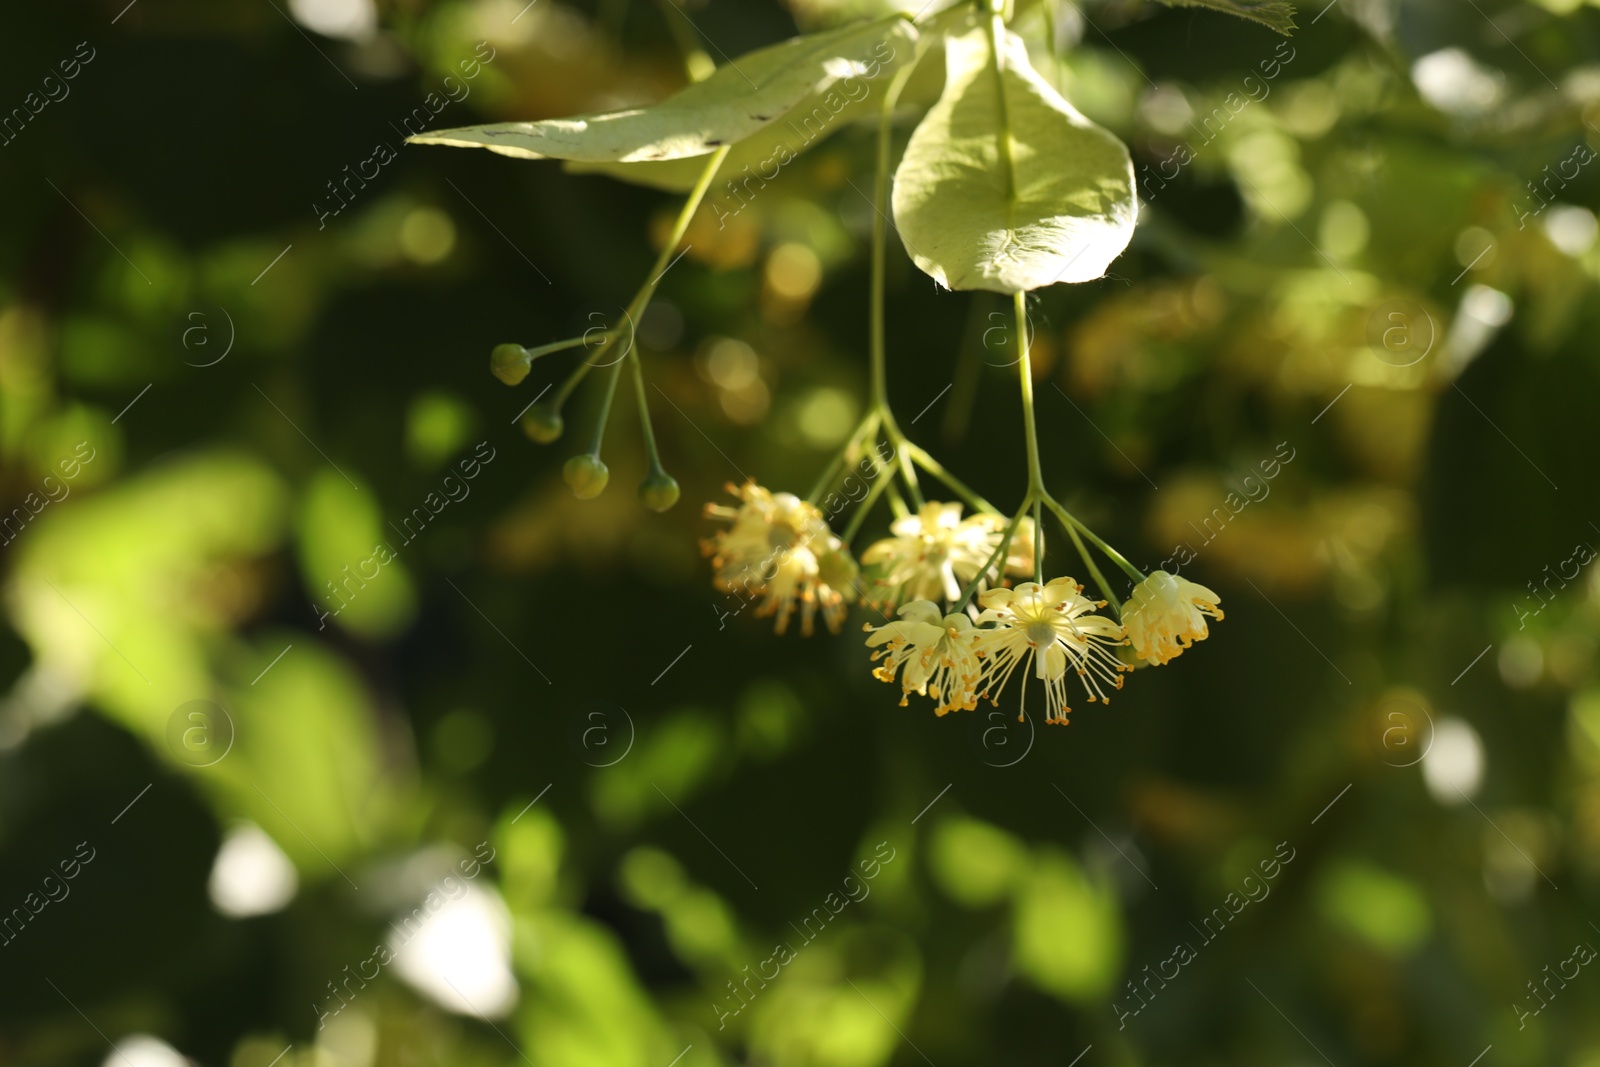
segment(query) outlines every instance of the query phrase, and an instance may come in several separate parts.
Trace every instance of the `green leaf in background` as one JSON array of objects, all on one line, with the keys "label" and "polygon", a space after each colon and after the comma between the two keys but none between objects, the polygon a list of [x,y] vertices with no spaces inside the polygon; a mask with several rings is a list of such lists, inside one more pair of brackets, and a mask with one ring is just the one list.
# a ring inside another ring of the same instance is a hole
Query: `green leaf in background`
[{"label": "green leaf in background", "polygon": [[208,697],[214,688],[208,657],[211,642],[231,628],[254,601],[259,584],[251,561],[278,547],[287,509],[287,494],[279,478],[264,464],[240,453],[220,452],[178,457],[120,482],[115,488],[48,512],[27,532],[10,579],[8,609],[13,626],[29,645],[40,669],[77,680],[82,697],[162,751],[168,716],[184,701]]},{"label": "green leaf in background", "polygon": [[1316,905],[1327,920],[1344,931],[1355,935],[1381,951],[1397,957],[1407,955],[1421,947],[1430,935],[1433,925],[1432,910],[1422,889],[1413,882],[1365,860],[1344,859],[1333,862],[1319,874],[1315,889]]},{"label": "green leaf in background", "polygon": [[516,965],[527,995],[515,1018],[522,1042],[532,1055],[530,1062],[583,1065],[590,1067],[640,1067],[672,1060],[672,1038],[648,993],[638,982],[621,939],[605,925],[573,912],[551,909],[531,918],[518,917],[528,933],[517,940]]},{"label": "green leaf in background", "polygon": [[1198,7],[1227,13],[1256,22],[1289,37],[1296,28],[1294,21],[1295,8],[1285,0],[1159,0],[1170,7]]},{"label": "green leaf in background", "polygon": [[982,289],[1007,293],[1099,278],[1130,241],[1136,220],[1132,162],[1120,140],[1081,115],[1032,69],[1023,40],[1006,30],[1002,38],[1002,68],[998,74],[988,29],[978,29],[948,41],[946,90],[913,134],[895,176],[893,202],[896,225],[913,261],[940,284],[952,289]]},{"label": "green leaf in background", "polygon": [[1123,926],[1120,910],[1109,888],[1095,885],[1071,857],[1048,846],[1039,850],[1036,865],[1017,893],[1013,922],[1013,945],[1017,969],[1043,989],[1068,1002],[1087,1002],[1102,996],[1114,985],[1123,957]]},{"label": "green leaf in background", "polygon": [[987,822],[963,817],[952,817],[937,824],[931,845],[929,865],[936,882],[949,896],[967,907],[984,907],[1006,899],[1028,870],[1030,861],[1026,845],[1013,835]]},{"label": "green leaf in background", "polygon": [[[493,833],[502,868],[507,905],[513,917],[513,964],[524,994],[513,1019],[530,1063],[574,1065],[578,1067],[646,1067],[671,1061],[676,1042],[651,995],[638,979],[623,941],[606,925],[568,909],[557,900],[561,884],[573,885],[574,870],[568,866],[565,835],[549,808],[522,808],[528,818],[508,807]],[[711,1063],[705,1049],[683,1061],[682,1067]]]},{"label": "green leaf in background", "polygon": [[324,470],[315,475],[305,491],[298,519],[298,555],[307,589],[311,591],[324,627],[331,619],[351,632],[370,637],[390,636],[403,630],[415,615],[416,600],[410,577],[398,554],[406,542],[384,526],[379,504],[370,492],[351,483],[339,472]]},{"label": "green leaf in background", "polygon": [[289,631],[273,631],[257,646],[236,649],[235,683],[220,692],[236,733],[232,752],[196,774],[225,799],[219,807],[246,816],[267,831],[309,880],[340,882],[355,872],[335,866],[373,847],[394,824],[404,793],[381,765],[378,720],[358,672],[336,654]]},{"label": "green leaf in background", "polygon": [[632,906],[659,914],[663,930],[674,952],[683,960],[698,968],[715,968],[736,972],[758,949],[740,937],[738,914],[732,905],[714,891],[691,881],[678,861],[668,853],[646,846],[630,850],[621,863],[617,883]]},{"label": "green leaf in background", "polygon": [[751,52],[728,63],[706,79],[653,106],[535,122],[502,123],[446,130],[407,138],[414,143],[486,148],[509,156],[533,159],[553,158],[594,163],[674,160],[706,155],[723,145],[743,141],[808,103],[878,79],[886,66],[909,56],[916,31],[909,21],[899,16],[798,38]]},{"label": "green leaf in background", "polygon": [[[670,813],[670,803],[680,803],[725,771],[728,742],[712,725],[712,718],[701,708],[680,709],[660,718],[647,735],[634,737],[635,723],[629,718],[625,724],[613,718],[604,731],[597,731],[590,741],[600,761],[618,760],[607,775],[593,777],[590,783],[590,798],[596,815],[604,822],[619,826],[629,826],[651,814]],[[620,750],[630,751],[627,760],[621,757]]]},{"label": "green leaf in background", "polygon": [[748,1005],[750,1061],[781,1067],[884,1067],[900,1059],[895,1055],[922,995],[927,966],[917,942],[902,931],[841,916],[837,926],[826,927],[812,942],[783,930],[778,935],[795,955],[765,991]]},{"label": "green leaf in background", "polygon": [[[358,674],[334,654],[293,631],[277,631],[246,641],[231,631],[260,606],[258,560],[281,544],[288,507],[287,490],[271,468],[242,454],[216,453],[178,457],[41,520],[13,576],[10,615],[43,669],[84,679],[82,699],[138,736],[173,767],[187,769],[213,796],[219,812],[259,823],[311,879],[339,879],[333,866],[379,839],[390,824],[399,792],[381,776],[377,719]],[[195,760],[173,747],[172,720],[190,701],[203,701],[223,711],[220,721],[195,720],[218,746],[215,760]]]}]

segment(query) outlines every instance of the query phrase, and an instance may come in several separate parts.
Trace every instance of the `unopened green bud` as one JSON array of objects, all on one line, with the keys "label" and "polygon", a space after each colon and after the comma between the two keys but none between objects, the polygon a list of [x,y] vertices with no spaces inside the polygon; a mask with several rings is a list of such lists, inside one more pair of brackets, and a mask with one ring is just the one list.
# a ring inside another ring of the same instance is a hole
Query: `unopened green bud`
[{"label": "unopened green bud", "polygon": [[654,511],[663,512],[673,507],[680,498],[680,487],[676,480],[663,471],[655,471],[640,484],[638,491],[639,498],[646,507]]},{"label": "unopened green bud", "polygon": [[570,458],[564,466],[563,475],[567,484],[579,499],[590,499],[599,495],[606,487],[609,477],[609,469],[597,456],[590,454],[582,454]]},{"label": "unopened green bud", "polygon": [[520,345],[507,343],[496,346],[491,353],[490,368],[495,377],[508,385],[517,386],[528,376],[531,366],[532,358],[526,349]]},{"label": "unopened green bud", "polygon": [[549,444],[560,438],[564,429],[564,421],[559,410],[551,404],[534,404],[521,419],[521,425],[526,435],[532,440],[541,444]]}]

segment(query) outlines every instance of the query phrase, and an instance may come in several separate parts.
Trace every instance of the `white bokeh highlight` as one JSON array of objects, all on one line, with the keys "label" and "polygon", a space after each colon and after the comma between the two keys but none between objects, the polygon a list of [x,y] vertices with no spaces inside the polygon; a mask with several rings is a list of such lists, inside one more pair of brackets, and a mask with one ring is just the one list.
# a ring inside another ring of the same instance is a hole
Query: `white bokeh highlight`
[{"label": "white bokeh highlight", "polygon": [[392,929],[390,941],[395,971],[404,981],[448,1010],[482,1018],[502,1018],[517,1002],[519,990],[511,969],[511,917],[498,892],[469,883],[460,897],[447,900],[407,938]]},{"label": "white bokeh highlight", "polygon": [[1432,744],[1422,762],[1424,781],[1433,798],[1443,805],[1457,805],[1476,794],[1481,784],[1484,767],[1484,752],[1480,737],[1471,725],[1458,718],[1444,718],[1438,723]]},{"label": "white bokeh highlight", "polygon": [[1571,257],[1581,256],[1593,247],[1600,232],[1600,223],[1589,209],[1575,205],[1557,204],[1547,209],[1542,220],[1542,227],[1547,237],[1558,250]]},{"label": "white bokeh highlight", "polygon": [[290,0],[289,7],[294,18],[306,28],[326,37],[360,41],[371,37],[377,29],[377,11],[373,0]]},{"label": "white bokeh highlight", "polygon": [[1482,65],[1464,50],[1452,47],[1430,53],[1417,59],[1411,69],[1412,80],[1421,96],[1431,105],[1442,112],[1465,117],[1485,114],[1500,104],[1504,96],[1504,75],[1499,71]]},{"label": "white bokeh highlight", "polygon": [[214,862],[208,885],[208,891],[213,905],[221,914],[234,918],[243,918],[274,913],[282,909],[293,899],[298,887],[298,878],[293,864],[273,840],[254,823],[241,823],[228,832]]},{"label": "white bokeh highlight", "polygon": [[102,1067],[191,1067],[190,1061],[170,1045],[148,1034],[133,1034],[120,1039],[102,1063]]}]

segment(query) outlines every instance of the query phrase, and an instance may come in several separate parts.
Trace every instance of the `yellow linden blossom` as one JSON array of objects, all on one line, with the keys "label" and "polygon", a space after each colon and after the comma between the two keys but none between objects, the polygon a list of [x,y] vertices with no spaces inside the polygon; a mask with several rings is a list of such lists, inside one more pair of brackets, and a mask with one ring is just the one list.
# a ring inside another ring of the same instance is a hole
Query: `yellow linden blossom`
[{"label": "yellow linden blossom", "polygon": [[884,660],[872,673],[881,681],[893,682],[898,671],[903,691],[901,706],[907,706],[912,691],[936,700],[936,714],[941,717],[951,711],[975,709],[981,665],[973,646],[976,633],[968,616],[958,613],[942,616],[938,605],[926,600],[916,600],[899,608],[900,619],[875,628],[866,623],[868,646],[881,649],[872,654],[872,661]]},{"label": "yellow linden blossom", "polygon": [[[934,502],[925,503],[916,513],[899,519],[889,528],[892,536],[871,545],[861,556],[862,563],[881,570],[876,582],[886,593],[872,601],[884,607],[903,601],[956,601],[961,591],[981,570],[998,547],[1007,523],[1003,517],[985,512],[961,518],[962,504]],[[1032,571],[1033,526],[1026,517],[1015,533],[1004,564],[1009,572],[1026,574]]]},{"label": "yellow linden blossom", "polygon": [[707,504],[704,515],[732,524],[701,544],[703,551],[712,558],[716,588],[739,595],[762,595],[756,617],[776,616],[776,633],[784,634],[797,605],[801,608],[801,634],[809,636],[814,632],[814,618],[819,611],[831,632],[838,633],[848,609],[841,587],[853,586],[857,567],[838,537],[832,533],[818,508],[788,493],[774,493],[752,481],[742,486],[727,485],[728,492],[741,500],[739,507]]},{"label": "yellow linden blossom", "polygon": [[[992,589],[978,598],[984,610],[977,621],[994,627],[978,630],[975,651],[986,660],[982,674],[983,695],[995,702],[1017,667],[1026,661],[1045,686],[1047,701],[1046,723],[1067,723],[1066,678],[1069,668],[1077,672],[1091,703],[1108,701],[1107,689],[1121,689],[1123,671],[1132,669],[1120,661],[1113,649],[1126,643],[1122,627],[1110,618],[1090,613],[1106,604],[1083,597],[1081,585],[1066,576],[1042,585],[1028,581],[1012,589]],[[1025,715],[1019,708],[1019,722]]]},{"label": "yellow linden blossom", "polygon": [[1224,618],[1218,595],[1208,588],[1162,571],[1156,571],[1136,586],[1123,612],[1126,631],[1134,650],[1140,658],[1157,665],[1165,664],[1191,646],[1193,642],[1205,639],[1209,633],[1206,615],[1219,621]]}]

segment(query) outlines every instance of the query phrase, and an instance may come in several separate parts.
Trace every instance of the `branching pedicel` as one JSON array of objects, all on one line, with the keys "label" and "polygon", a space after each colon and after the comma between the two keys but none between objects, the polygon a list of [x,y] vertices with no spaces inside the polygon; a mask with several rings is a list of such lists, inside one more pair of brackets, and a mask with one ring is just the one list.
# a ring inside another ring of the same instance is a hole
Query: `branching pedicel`
[{"label": "branching pedicel", "polygon": [[[563,435],[563,405],[595,366],[604,371],[599,414],[584,451],[566,461],[564,479],[581,499],[605,489],[609,472],[600,455],[607,418],[625,363],[633,384],[650,469],[638,495],[653,510],[673,507],[680,490],[657,456],[634,329],[714,179],[752,159],[770,158],[780,125],[860,101],[859,79],[888,78],[879,101],[870,297],[870,400],[866,413],[804,499],[755,484],[729,487],[734,505],[707,505],[707,516],[728,524],[704,543],[719,588],[753,595],[783,634],[797,610],[806,635],[818,617],[837,634],[852,603],[864,604],[883,619],[865,626],[877,678],[931,699],[939,716],[998,698],[1019,668],[1044,683],[1047,722],[1068,722],[1068,673],[1076,673],[1090,703],[1104,701],[1138,664],[1165,664],[1208,634],[1208,620],[1223,618],[1215,592],[1160,570],[1147,576],[1073,514],[1046,488],[1037,441],[1026,309],[1027,293],[1053,284],[1098,279],[1131,240],[1136,214],[1133,167],[1125,145],[1076,111],[1030,64],[1026,42],[1008,27],[1016,13],[1010,0],[962,0],[915,20],[899,16],[804,36],[742,56],[654,107],[564,119],[470,127],[412,137],[413,142],[478,147],[521,158],[564,159],[570,167],[689,193],[655,265],[618,322],[602,332],[535,347],[500,345],[491,355],[492,373],[512,386],[524,380],[534,360],[582,346],[593,351],[522,422],[530,438],[548,444]],[[1029,487],[1008,517],[903,434],[887,399],[884,278],[890,204],[902,239],[917,266],[948,288],[1012,294]],[[942,43],[947,65],[944,93],[917,125],[891,181],[891,124],[902,87],[934,43]],[[1045,578],[1045,511],[1063,530],[1104,599],[1090,600],[1074,577]],[[1229,11],[1288,32],[1293,8],[1277,0],[1162,0]],[[858,466],[874,477],[842,535],[830,528],[839,477]],[[880,497],[896,512],[890,535],[854,557],[850,546]],[[1096,551],[1135,582],[1129,601],[1121,603],[1101,569]],[[925,473],[957,500],[925,500],[920,477]]]}]

